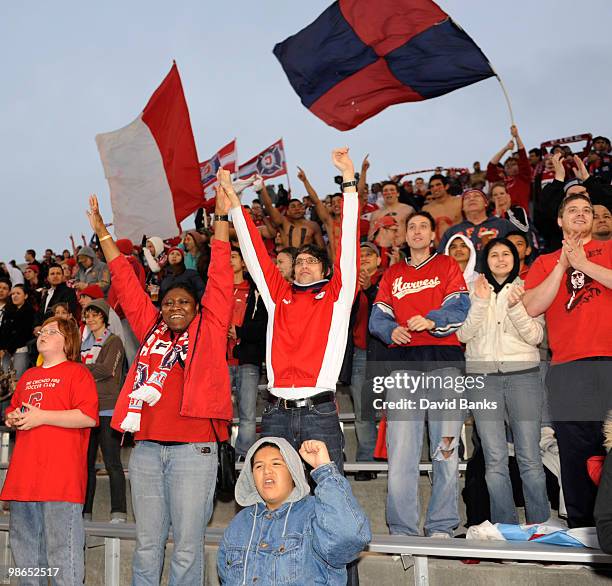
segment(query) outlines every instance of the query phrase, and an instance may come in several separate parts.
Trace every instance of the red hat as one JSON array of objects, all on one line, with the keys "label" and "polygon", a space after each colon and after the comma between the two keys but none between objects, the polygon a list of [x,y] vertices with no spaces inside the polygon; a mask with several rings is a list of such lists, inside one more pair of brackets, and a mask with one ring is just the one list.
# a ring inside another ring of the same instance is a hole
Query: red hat
[{"label": "red hat", "polygon": [[71,258],[65,259],[64,263],[68,265],[69,267],[74,268],[76,265],[76,261],[73,257],[69,257]]},{"label": "red hat", "polygon": [[167,253],[169,255],[171,252],[176,251],[180,253],[184,260],[185,254],[184,250],[175,246],[175,247],[170,248]]},{"label": "red hat", "polygon": [[117,239],[116,244],[122,254],[128,256],[132,256],[134,247],[132,240],[125,238],[123,239]]},{"label": "red hat", "polygon": [[37,274],[39,274],[40,270],[39,266],[35,264],[29,264],[28,266],[27,264],[26,270],[29,269],[33,271]]},{"label": "red hat", "polygon": [[385,215],[375,221],[375,229],[378,230],[382,228],[392,228],[397,226],[397,221],[394,217],[389,215]]},{"label": "red hat", "polygon": [[90,297],[93,299],[104,299],[104,294],[102,290],[98,284],[92,284],[87,286],[87,287],[80,291],[80,295],[85,295]]}]

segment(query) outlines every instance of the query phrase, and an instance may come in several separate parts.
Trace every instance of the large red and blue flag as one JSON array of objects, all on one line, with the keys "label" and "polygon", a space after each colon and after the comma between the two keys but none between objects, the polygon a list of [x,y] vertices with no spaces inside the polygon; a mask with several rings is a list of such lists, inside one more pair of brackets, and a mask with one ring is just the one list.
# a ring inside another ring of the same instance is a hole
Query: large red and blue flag
[{"label": "large red and blue flag", "polygon": [[338,0],[331,5],[309,26],[275,46],[274,52],[303,104],[314,114],[330,125],[340,130],[349,130],[393,104],[425,100],[445,94],[496,75],[485,55],[469,36],[438,6],[430,0]]}]

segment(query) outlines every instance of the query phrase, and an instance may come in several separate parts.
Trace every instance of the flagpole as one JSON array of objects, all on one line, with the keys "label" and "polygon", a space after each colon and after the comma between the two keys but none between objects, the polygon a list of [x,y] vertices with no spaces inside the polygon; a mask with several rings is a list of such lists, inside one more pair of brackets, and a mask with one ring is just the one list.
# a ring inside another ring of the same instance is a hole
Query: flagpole
[{"label": "flagpole", "polygon": [[499,83],[505,98],[509,112],[510,117],[511,121],[511,125],[514,126],[515,125],[513,112],[512,107],[510,100],[509,95],[501,78],[495,71],[493,68],[492,68]]},{"label": "flagpole", "polygon": [[284,141],[282,136],[280,140],[285,154],[285,163],[287,170],[286,176],[287,176],[288,187],[288,191],[291,193],[290,177],[289,172],[289,166],[287,162],[286,151],[284,145]]}]

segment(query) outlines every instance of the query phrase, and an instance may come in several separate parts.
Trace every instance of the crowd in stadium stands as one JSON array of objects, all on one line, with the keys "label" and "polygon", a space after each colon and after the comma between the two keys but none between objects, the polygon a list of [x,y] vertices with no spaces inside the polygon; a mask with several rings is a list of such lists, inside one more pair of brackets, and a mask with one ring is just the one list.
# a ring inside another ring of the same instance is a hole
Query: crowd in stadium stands
[{"label": "crowd in stadium stands", "polygon": [[[234,401],[239,422],[234,451],[244,464],[234,495],[243,509],[227,528],[218,555],[218,573],[223,583],[290,583],[294,572],[328,584],[358,583],[354,561],[371,538],[369,523],[344,476],[344,442],[335,395],[337,383],[349,388],[354,407],[358,462],[388,459],[387,523],[391,534],[419,535],[419,463],[427,434],[434,482],[422,529],[427,537],[453,537],[460,523],[458,465],[465,449],[461,428],[471,419],[473,452],[468,463],[463,491],[469,526],[484,522],[519,523],[518,506],[524,506],[526,523],[546,523],[553,508],[570,528],[597,525],[602,548],[612,551],[612,456],[604,459],[612,441],[612,154],[609,138],[587,136],[586,148],[573,152],[570,141],[527,151],[515,126],[508,141],[483,168],[438,169],[429,177],[402,175],[370,183],[368,157],[356,170],[346,148],[333,151],[337,188],[323,197],[299,168],[300,193],[272,187],[258,177],[233,183],[227,171],[219,171],[215,213],[199,212],[194,229],[171,241],[147,234],[140,243],[110,237],[93,196],[88,213],[95,236],[62,252],[26,250],[24,264],[0,264],[0,341],[2,405],[6,424],[18,433],[1,498],[10,509],[11,543],[17,566],[40,566],[39,536],[45,534],[48,565],[61,567],[79,583],[83,575],[83,518],[92,519],[98,449],[110,480],[112,524],[127,521],[127,491],[121,456],[122,436],[133,433],[129,470],[137,539],[133,562],[134,584],[157,584],[170,524],[175,538],[170,568],[171,584],[201,584],[204,576],[203,540],[213,509],[220,444],[228,441]],[[265,402],[260,430],[256,426],[257,398]],[[356,471],[356,481],[374,480],[376,472]],[[247,188],[257,192],[251,205],[240,205]],[[71,527],[69,542],[58,540],[58,529]],[[276,554],[271,567],[264,548]]]}]

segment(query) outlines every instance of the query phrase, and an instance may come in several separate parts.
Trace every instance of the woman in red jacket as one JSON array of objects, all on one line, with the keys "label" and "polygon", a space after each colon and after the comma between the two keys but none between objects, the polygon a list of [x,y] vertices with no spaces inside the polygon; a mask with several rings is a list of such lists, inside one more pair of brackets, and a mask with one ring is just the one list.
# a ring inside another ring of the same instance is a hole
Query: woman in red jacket
[{"label": "woman in red jacket", "polygon": [[217,447],[215,436],[225,441],[232,414],[228,371],[225,359],[225,347],[233,300],[233,274],[231,269],[228,220],[229,198],[222,192],[217,194],[215,232],[207,287],[201,301],[187,284],[177,284],[164,292],[159,311],[139,284],[134,272],[106,229],[95,196],[90,197],[89,220],[98,237],[112,275],[112,282],[120,303],[140,346],[116,404],[111,425],[120,431],[134,433],[136,442],[129,464],[133,508],[136,521],[137,541],[133,561],[133,584],[159,584],[168,532],[172,525],[174,545],[170,568],[169,585],[204,584],[204,534],[212,513],[217,471]]}]

